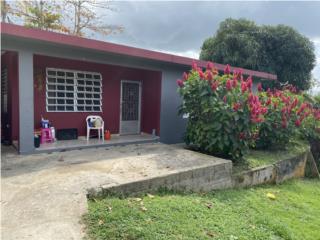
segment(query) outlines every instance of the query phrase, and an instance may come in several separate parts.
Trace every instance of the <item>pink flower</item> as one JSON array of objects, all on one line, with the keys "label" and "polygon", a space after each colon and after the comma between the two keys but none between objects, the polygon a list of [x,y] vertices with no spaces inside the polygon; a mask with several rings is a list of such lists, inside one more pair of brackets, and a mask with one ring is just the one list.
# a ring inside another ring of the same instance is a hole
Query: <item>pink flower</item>
[{"label": "pink flower", "polygon": [[260,82],[257,86],[257,88],[259,92],[263,91],[262,84]]},{"label": "pink flower", "polygon": [[263,109],[262,107],[260,111],[261,113],[262,114],[266,114],[268,110],[265,106]]},{"label": "pink flower", "polygon": [[246,82],[242,81],[241,82],[241,90],[243,94],[245,91],[247,91],[247,86]]},{"label": "pink flower", "polygon": [[230,79],[229,78],[226,82],[226,88],[229,92],[232,88],[232,83]]},{"label": "pink flower", "polygon": [[256,116],[252,117],[251,116],[251,121],[254,123],[259,123],[263,122],[263,119]]},{"label": "pink flower", "polygon": [[235,87],[233,88],[237,87],[238,83],[238,81],[235,77],[235,79],[233,79],[232,83],[232,87]]},{"label": "pink flower", "polygon": [[241,80],[242,78],[242,69],[235,69],[234,72],[234,78],[238,80]]},{"label": "pink flower", "polygon": [[238,111],[241,106],[241,104],[239,103],[234,103],[233,105],[233,109],[234,111]]},{"label": "pink flower", "polygon": [[206,69],[210,71],[213,70],[214,66],[214,64],[213,63],[209,61],[208,63],[207,61],[207,64]]},{"label": "pink flower", "polygon": [[198,70],[197,64],[196,61],[193,60],[192,65],[192,69],[196,71]]},{"label": "pink flower", "polygon": [[291,108],[295,108],[296,107],[298,103],[298,99],[296,97],[292,103]]},{"label": "pink flower", "polygon": [[177,80],[177,84],[181,89],[184,85],[183,80],[179,79]]},{"label": "pink flower", "polygon": [[252,88],[252,78],[253,77],[249,76],[246,81],[247,83],[247,87],[250,91]]},{"label": "pink flower", "polygon": [[230,75],[230,66],[231,65],[227,64],[224,70],[224,74],[228,75],[229,73]]},{"label": "pink flower", "polygon": [[270,97],[271,97],[272,93],[269,87],[267,90],[267,96]]},{"label": "pink flower", "polygon": [[271,104],[271,98],[268,98],[267,102],[266,103],[267,106]]},{"label": "pink flower", "polygon": [[183,81],[186,81],[188,79],[188,75],[185,71],[183,74]]},{"label": "pink flower", "polygon": [[298,118],[295,122],[295,124],[298,128],[301,124],[301,122]]},{"label": "pink flower", "polygon": [[216,81],[212,83],[211,86],[212,91],[216,91],[218,86],[218,82]]},{"label": "pink flower", "polygon": [[206,71],[206,75],[205,73],[206,77],[206,80],[210,80],[209,81],[213,80],[213,75],[211,71]]},{"label": "pink flower", "polygon": [[226,104],[227,100],[227,96],[224,96],[223,99],[223,100]]},{"label": "pink flower", "polygon": [[198,69],[198,73],[200,78],[203,79],[205,78],[205,76],[202,70],[200,69]]}]

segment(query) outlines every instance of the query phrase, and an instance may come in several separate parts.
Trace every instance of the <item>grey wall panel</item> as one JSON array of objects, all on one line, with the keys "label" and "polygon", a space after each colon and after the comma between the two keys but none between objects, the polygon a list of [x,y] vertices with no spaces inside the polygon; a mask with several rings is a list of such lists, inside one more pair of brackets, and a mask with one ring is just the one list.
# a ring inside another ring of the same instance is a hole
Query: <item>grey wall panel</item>
[{"label": "grey wall panel", "polygon": [[33,75],[33,56],[32,52],[26,51],[18,51],[18,58],[19,90],[19,152],[23,154],[30,153],[34,151],[34,110]]},{"label": "grey wall panel", "polygon": [[183,68],[166,68],[162,73],[162,82],[161,105],[160,130],[160,138],[161,142],[168,143],[178,143],[182,142],[187,120],[178,115],[178,109],[181,104],[181,98],[177,92],[177,88],[176,79],[181,78],[182,72],[188,70]]}]

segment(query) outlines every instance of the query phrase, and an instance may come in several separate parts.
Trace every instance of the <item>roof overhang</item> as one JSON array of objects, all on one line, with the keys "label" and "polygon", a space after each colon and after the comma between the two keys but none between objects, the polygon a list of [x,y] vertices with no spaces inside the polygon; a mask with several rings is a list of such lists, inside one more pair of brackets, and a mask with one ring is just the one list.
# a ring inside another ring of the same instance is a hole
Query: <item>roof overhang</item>
[{"label": "roof overhang", "polygon": [[[44,42],[67,46],[77,47],[85,49],[98,51],[120,55],[133,57],[145,59],[180,65],[190,66],[194,60],[199,67],[205,67],[208,62],[195,59],[154,51],[122,45],[91,39],[58,33],[55,32],[29,28],[17,25],[5,23],[1,23],[1,35],[6,35],[18,38]],[[278,80],[276,75],[264,72],[260,72],[247,69],[243,69],[243,74],[271,80]],[[215,63],[215,66],[218,70],[223,71],[226,65]],[[231,67],[231,71],[240,68]]]}]

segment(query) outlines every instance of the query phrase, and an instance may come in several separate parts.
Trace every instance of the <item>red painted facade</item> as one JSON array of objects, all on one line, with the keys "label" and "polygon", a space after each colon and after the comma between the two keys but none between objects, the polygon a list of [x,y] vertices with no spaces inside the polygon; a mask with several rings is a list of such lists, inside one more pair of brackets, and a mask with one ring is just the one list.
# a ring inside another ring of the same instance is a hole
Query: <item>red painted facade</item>
[{"label": "red painted facade", "polygon": [[[35,55],[34,58],[34,118],[35,128],[39,128],[40,124],[41,116],[49,120],[56,129],[67,128],[77,128],[79,136],[86,135],[86,125],[85,118],[89,115],[101,115],[105,122],[105,128],[110,130],[113,133],[119,133],[120,117],[120,90],[121,80],[126,80],[141,81],[142,85],[141,110],[141,132],[151,133],[152,129],[156,129],[157,136],[160,132],[160,115],[161,93],[161,72],[123,67],[75,60],[64,59],[45,56]],[[45,81],[46,67],[58,68],[76,70],[98,72],[102,74],[102,112],[46,112],[46,83]],[[12,94],[18,95],[17,63],[13,64],[17,59],[17,55],[11,56],[3,60],[11,67],[9,81],[11,85]],[[12,122],[13,132],[12,136],[13,140],[18,139],[18,134],[17,130],[19,125],[17,113],[18,113],[18,101],[13,100],[11,109],[15,112],[12,115]]]}]

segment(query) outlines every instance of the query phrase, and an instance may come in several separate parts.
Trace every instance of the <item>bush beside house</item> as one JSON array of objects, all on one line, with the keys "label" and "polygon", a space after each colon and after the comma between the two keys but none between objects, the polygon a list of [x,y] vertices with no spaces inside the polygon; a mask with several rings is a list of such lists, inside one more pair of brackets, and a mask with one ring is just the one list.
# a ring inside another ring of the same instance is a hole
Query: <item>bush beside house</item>
[{"label": "bush beside house", "polygon": [[200,151],[224,157],[230,157],[234,160],[239,160],[250,148],[285,148],[291,139],[300,137],[307,138],[320,139],[320,110],[315,108],[292,86],[288,86],[284,89],[280,90],[263,90],[261,84],[258,85],[259,92],[255,94],[252,90],[252,77],[244,78],[240,69],[231,72],[229,65],[225,68],[223,76],[219,74],[213,63],[209,62],[205,70],[197,67],[196,63],[193,63],[191,72],[183,74],[182,79],[177,79],[178,89],[183,101],[179,113],[188,115],[188,120],[185,138],[186,143],[195,147]]}]

